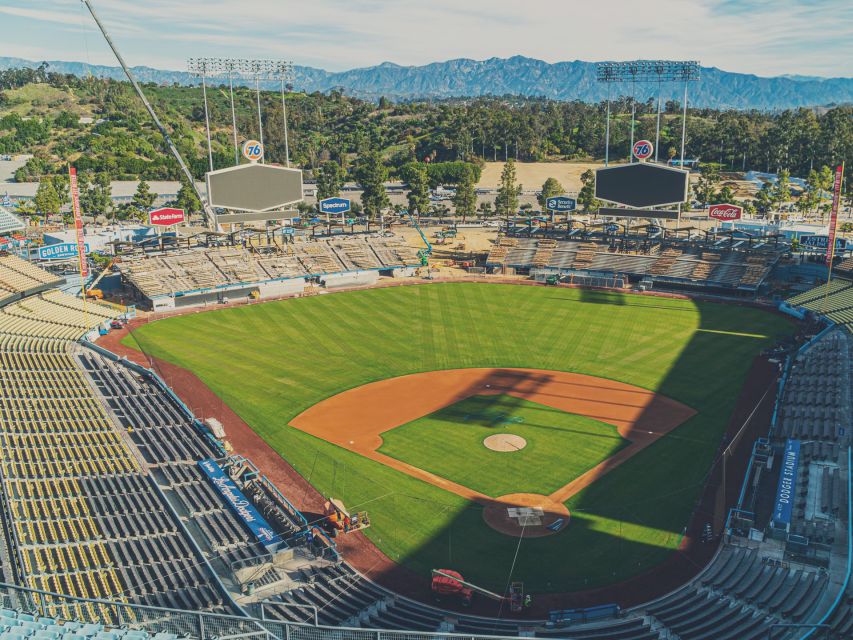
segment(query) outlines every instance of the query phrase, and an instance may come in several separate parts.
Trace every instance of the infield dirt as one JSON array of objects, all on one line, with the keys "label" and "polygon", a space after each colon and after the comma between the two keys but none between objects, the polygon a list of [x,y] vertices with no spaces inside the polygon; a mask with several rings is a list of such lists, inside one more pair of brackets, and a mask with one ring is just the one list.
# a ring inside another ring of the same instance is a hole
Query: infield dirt
[{"label": "infield dirt", "polygon": [[295,417],[290,424],[298,429],[475,502],[490,504],[494,499],[479,492],[379,452],[383,433],[472,396],[505,394],[611,424],[630,444],[551,494],[549,498],[556,502],[564,502],[696,414],[693,409],[670,398],[639,387],[603,378],[565,372],[530,369],[470,368],[433,371],[387,379],[350,389],[320,402]]}]

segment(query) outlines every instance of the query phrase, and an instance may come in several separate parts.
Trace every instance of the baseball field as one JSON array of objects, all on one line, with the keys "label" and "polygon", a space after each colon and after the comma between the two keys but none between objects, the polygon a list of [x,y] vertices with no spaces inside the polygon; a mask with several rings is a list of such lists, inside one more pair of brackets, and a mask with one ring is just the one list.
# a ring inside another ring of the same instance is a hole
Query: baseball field
[{"label": "baseball field", "polygon": [[[125,338],[125,344],[192,371],[317,489],[344,501],[350,510],[368,510],[373,525],[365,533],[389,557],[422,574],[439,567],[458,569],[472,582],[503,591],[510,572],[532,592],[576,591],[620,582],[665,560],[678,546],[755,355],[792,331],[792,325],[777,315],[750,307],[575,289],[472,283],[448,283],[355,291],[232,308],[165,319],[144,325]],[[546,513],[538,531],[510,509],[514,495],[541,497]],[[497,506],[508,525],[489,516]]]}]

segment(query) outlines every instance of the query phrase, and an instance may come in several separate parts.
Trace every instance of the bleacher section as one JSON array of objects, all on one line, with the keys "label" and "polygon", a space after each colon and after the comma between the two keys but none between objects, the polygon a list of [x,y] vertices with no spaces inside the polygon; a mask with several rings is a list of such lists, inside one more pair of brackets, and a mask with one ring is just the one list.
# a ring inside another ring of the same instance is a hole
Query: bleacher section
[{"label": "bleacher section", "polygon": [[0,255],[0,306],[34,293],[53,287],[64,282],[63,278],[51,274],[14,255],[8,254]]},{"label": "bleacher section", "polygon": [[125,278],[147,298],[240,285],[247,285],[281,279],[300,278],[352,271],[417,266],[420,262],[416,249],[409,247],[399,237],[345,236],[326,240],[300,241],[287,245],[273,253],[258,254],[240,246],[210,249],[182,249],[149,256],[141,255],[123,257],[118,265]]},{"label": "bleacher section", "polygon": [[[186,535],[103,410],[71,354],[72,342],[113,315],[107,308],[52,291],[9,304],[0,311],[0,465],[3,492],[12,524],[18,575],[29,587],[68,595],[201,610],[221,610],[224,600]],[[63,617],[80,617],[84,612],[62,611]]]},{"label": "bleacher section", "polygon": [[811,441],[816,449],[815,457],[820,457],[825,449],[828,456],[837,459],[841,454],[841,447],[846,447],[851,441],[851,390],[849,365],[850,355],[849,334],[834,330],[815,344],[804,354],[799,355],[793,363],[786,383],[784,401],[780,405],[777,423],[777,436],[787,438],[794,438]]},{"label": "bleacher section", "polygon": [[761,558],[755,550],[735,547],[725,547],[709,570],[691,586],[648,607],[646,612],[683,640],[750,640],[766,637],[771,624],[801,622],[811,613],[826,587],[828,577],[822,571],[797,568],[771,560]]},{"label": "bleacher section", "polygon": [[[184,521],[194,523],[204,536],[203,545],[215,568],[220,561],[230,570],[271,562],[270,554],[245,528],[212,487],[196,464],[199,460],[222,457],[222,452],[204,432],[192,416],[152,379],[139,374],[90,350],[84,350],[77,357],[94,382],[100,395],[122,427],[128,431],[130,437],[164,492],[177,498]],[[272,522],[284,540],[299,532],[301,522],[284,517]]]},{"label": "bleacher section", "polygon": [[487,265],[493,267],[504,266],[520,269],[551,269],[566,273],[583,272],[623,274],[639,278],[647,276],[657,280],[714,287],[737,288],[755,290],[767,276],[778,258],[776,254],[750,254],[734,251],[723,254],[704,250],[688,251],[670,247],[660,250],[660,245],[652,245],[646,253],[622,253],[614,251],[607,245],[589,241],[585,242],[526,238],[499,238],[489,253]]},{"label": "bleacher section", "polygon": [[829,285],[822,285],[786,300],[788,304],[794,307],[801,307],[825,316],[834,322],[847,327],[853,332],[853,280],[837,277],[832,279]]}]

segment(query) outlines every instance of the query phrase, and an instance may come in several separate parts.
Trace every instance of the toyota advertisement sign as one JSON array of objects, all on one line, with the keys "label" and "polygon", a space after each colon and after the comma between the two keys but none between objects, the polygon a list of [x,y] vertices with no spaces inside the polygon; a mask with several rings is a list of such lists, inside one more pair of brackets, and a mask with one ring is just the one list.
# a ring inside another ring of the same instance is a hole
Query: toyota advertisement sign
[{"label": "toyota advertisement sign", "polygon": [[722,221],[732,221],[742,219],[743,208],[739,206],[731,204],[715,204],[710,206],[708,211],[708,215],[710,218]]},{"label": "toyota advertisement sign", "polygon": [[169,226],[179,224],[184,222],[186,218],[185,211],[184,209],[171,208],[163,208],[154,210],[149,213],[149,220],[151,225],[160,226]]}]

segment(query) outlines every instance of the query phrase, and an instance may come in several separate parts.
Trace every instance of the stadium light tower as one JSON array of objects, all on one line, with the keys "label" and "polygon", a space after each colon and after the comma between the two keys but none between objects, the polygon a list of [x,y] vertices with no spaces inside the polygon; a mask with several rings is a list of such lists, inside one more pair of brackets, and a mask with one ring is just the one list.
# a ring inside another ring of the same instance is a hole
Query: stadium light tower
[{"label": "stadium light tower", "polygon": [[209,74],[209,59],[205,58],[196,58],[188,60],[188,68],[189,72],[200,77],[202,82],[204,110],[208,153],[209,161],[209,170],[213,171],[214,168],[213,163],[208,103],[206,89],[206,79]]},{"label": "stadium light tower", "polygon": [[[661,86],[663,82],[684,82],[684,91],[681,146],[680,163],[683,169],[686,128],[687,94],[689,82],[700,80],[700,67],[697,61],[638,60],[621,62],[602,62],[596,64],[597,80],[608,84],[605,165],[609,164],[610,87],[613,83],[630,81],[633,89],[636,82],[658,82],[658,96],[655,150],[655,161],[658,161],[658,152],[660,132],[661,102]],[[632,92],[631,146],[633,148],[635,103]]]},{"label": "stadium light tower", "polygon": [[[235,165],[239,163],[239,150],[233,89],[234,77],[254,80],[256,92],[259,132],[259,139],[262,145],[264,140],[260,94],[260,81],[278,80],[280,84],[284,127],[284,137],[286,162],[289,167],[289,146],[285,94],[285,86],[294,76],[294,67],[292,62],[279,60],[234,58],[190,58],[188,62],[188,71],[202,78],[203,93],[205,97],[205,113],[207,119],[207,107],[205,85],[205,77],[228,76],[233,136],[235,151]],[[208,145],[210,145],[210,139],[208,134]]]}]

